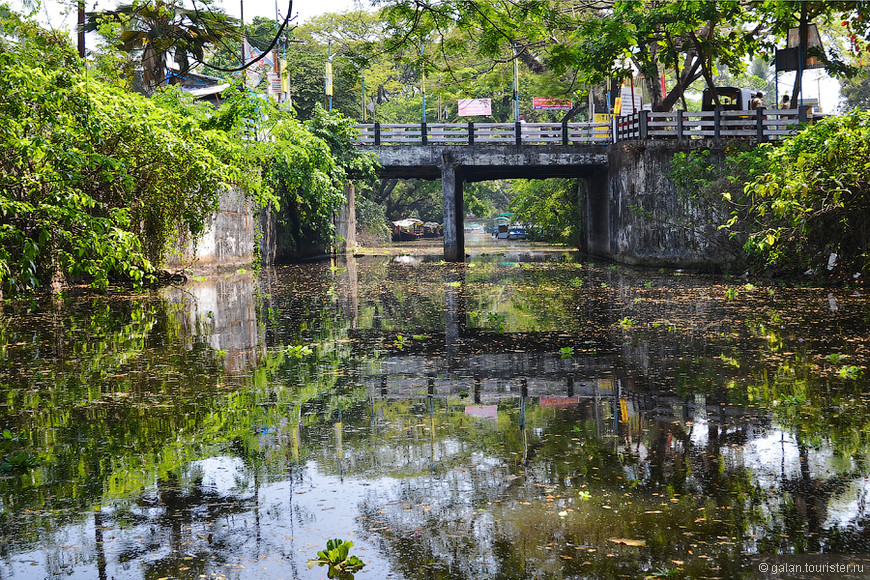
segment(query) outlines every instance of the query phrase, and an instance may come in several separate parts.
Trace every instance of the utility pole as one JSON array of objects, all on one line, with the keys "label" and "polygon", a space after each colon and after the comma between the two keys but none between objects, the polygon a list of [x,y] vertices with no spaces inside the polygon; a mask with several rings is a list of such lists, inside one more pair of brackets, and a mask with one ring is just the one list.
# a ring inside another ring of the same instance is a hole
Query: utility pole
[{"label": "utility pole", "polygon": [[85,7],[84,0],[78,0],[78,51],[79,55],[83,60],[85,57],[85,33],[84,29],[85,23]]},{"label": "utility pole", "polygon": [[241,45],[241,62],[240,66],[242,67],[242,84],[245,85],[246,83],[246,69],[244,68],[246,57],[246,52],[245,48],[246,42],[245,34],[244,15],[244,10],[243,6],[244,0],[240,0],[240,16],[241,36],[242,40]]},{"label": "utility pole", "polygon": [[422,123],[425,124],[426,122],[426,98],[425,75],[425,65],[422,60],[423,54],[423,45],[421,40],[420,49],[421,62],[422,80],[421,88],[422,90]]},{"label": "utility pole", "polygon": [[514,72],[513,93],[515,109],[515,121],[517,124],[520,120],[519,107],[519,78],[518,59],[517,55],[516,44],[514,44],[513,49],[514,62],[513,63]]}]

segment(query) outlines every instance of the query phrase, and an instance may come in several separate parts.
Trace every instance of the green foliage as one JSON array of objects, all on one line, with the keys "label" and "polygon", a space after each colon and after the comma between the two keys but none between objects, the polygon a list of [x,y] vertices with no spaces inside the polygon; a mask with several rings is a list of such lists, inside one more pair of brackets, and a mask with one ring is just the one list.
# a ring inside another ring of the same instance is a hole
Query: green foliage
[{"label": "green foliage", "polygon": [[826,118],[784,142],[781,146],[768,151],[769,171],[746,184],[745,193],[752,200],[751,217],[756,221],[746,246],[748,251],[763,255],[767,264],[786,271],[800,271],[808,267],[817,268],[826,262],[831,252],[837,253],[842,264],[851,269],[862,271],[870,270],[870,164],[870,112],[857,110],[842,116]]},{"label": "green foliage", "polygon": [[366,232],[373,235],[380,240],[389,240],[390,236],[390,229],[387,225],[387,219],[384,208],[382,205],[371,200],[363,195],[357,195],[356,200],[356,220],[358,232]]},{"label": "green foliage", "polygon": [[167,57],[172,57],[180,74],[186,74],[192,65],[204,61],[206,51],[228,39],[239,37],[241,30],[236,19],[231,18],[212,7],[207,10],[188,9],[181,5],[163,0],[135,0],[131,3],[119,5],[115,10],[91,13],[87,15],[85,30],[114,34],[109,40],[121,50],[139,56],[143,72],[144,88],[149,91],[177,80],[174,74],[168,75],[166,68]]},{"label": "green foliage", "polygon": [[365,566],[364,562],[356,556],[349,555],[349,549],[354,546],[352,541],[346,541],[336,538],[328,541],[326,549],[318,552],[318,559],[309,561],[309,568],[315,564],[328,566],[328,577],[343,580],[353,580],[353,573],[361,569]]},{"label": "green foliage", "polygon": [[36,457],[26,452],[22,452],[4,457],[0,465],[0,472],[5,472],[15,470],[25,470],[34,468],[38,466],[38,461]]},{"label": "green foliage", "polygon": [[277,220],[282,242],[292,251],[299,249],[307,240],[331,240],[334,233],[332,218],[335,211],[344,200],[343,187],[346,180],[345,173],[337,166],[326,142],[312,134],[297,119],[285,118],[274,126],[271,133],[273,140],[265,169],[265,179],[275,190],[281,207]]},{"label": "green foliage", "polygon": [[15,470],[25,470],[34,468],[38,466],[38,461],[36,457],[27,451],[19,450],[23,441],[23,435],[20,433],[15,433],[8,429],[4,429],[0,435],[0,464],[0,472],[7,472]]},{"label": "green foliage", "polygon": [[[671,110],[697,80],[711,85],[719,68],[727,68],[732,75],[741,75],[750,57],[771,55],[775,46],[781,46],[789,28],[796,26],[803,7],[808,21],[823,24],[845,17],[854,47],[861,48],[867,31],[868,6],[860,2],[699,2],[692,0],[665,2],[622,0],[606,3],[572,3],[568,10],[559,2],[451,2],[427,3],[384,0],[386,28],[393,40],[386,45],[391,51],[407,50],[405,62],[439,67],[470,96],[493,96],[495,117],[505,114],[499,109],[510,102],[510,94],[501,99],[498,91],[478,94],[469,89],[483,88],[500,73],[507,78],[510,74],[509,65],[515,48],[523,70],[535,73],[531,86],[540,96],[567,96],[584,101],[588,88],[611,79],[625,79],[639,71],[645,76],[646,92],[654,110]],[[437,40],[438,48],[413,59],[408,55],[421,38]],[[849,70],[838,53],[829,51],[824,61],[830,73]],[[667,78],[668,90],[662,91],[661,78]],[[509,87],[510,81],[505,78],[499,87]],[[529,89],[521,86],[520,94],[529,95]]]},{"label": "green foliage", "polygon": [[548,179],[544,180],[514,180],[512,187],[513,197],[509,206],[515,214],[513,218],[514,222],[527,224],[527,238],[533,240],[559,242],[578,246],[581,239],[581,232],[580,228],[581,218],[577,195],[577,181],[568,179]]},{"label": "green foliage", "polygon": [[849,109],[855,108],[864,109],[870,108],[870,65],[865,65],[860,68],[857,74],[842,81],[840,93],[842,101],[842,105]]},{"label": "green foliage", "polygon": [[286,353],[294,358],[300,359],[304,358],[313,354],[313,350],[307,345],[290,345],[285,348]]},{"label": "green foliage", "polygon": [[232,187],[265,202],[255,164],[243,142],[209,119],[211,113],[174,89],[160,92],[151,100],[124,90],[123,83],[105,83],[82,71],[69,46],[13,14],[2,13],[0,20],[8,36],[0,42],[0,261],[0,285],[7,291],[32,290],[56,278],[83,279],[99,289],[107,287],[110,275],[119,275],[139,285],[146,280],[179,234],[196,236],[207,227],[221,194]]},{"label": "green foliage", "polygon": [[870,270],[870,182],[868,175],[870,152],[870,113],[857,110],[841,116],[825,118],[775,146],[766,144],[749,151],[728,147],[720,158],[709,152],[675,155],[672,164],[672,177],[679,188],[694,199],[727,208],[730,213],[717,224],[720,229],[728,231],[735,246],[740,245],[755,265],[786,273],[798,273],[808,269],[823,272],[832,252],[849,273]]},{"label": "green foliage", "polygon": [[560,350],[560,357],[563,358],[570,358],[574,356],[574,348],[570,346],[566,347],[561,347]]},{"label": "green foliage", "polygon": [[839,368],[838,374],[842,379],[857,380],[861,375],[861,369],[854,365],[847,365]]}]

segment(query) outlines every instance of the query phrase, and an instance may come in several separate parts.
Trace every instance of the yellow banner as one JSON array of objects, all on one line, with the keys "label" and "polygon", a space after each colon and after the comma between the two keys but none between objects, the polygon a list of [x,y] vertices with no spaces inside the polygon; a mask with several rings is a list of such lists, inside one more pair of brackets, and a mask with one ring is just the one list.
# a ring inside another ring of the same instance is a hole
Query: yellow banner
[{"label": "yellow banner", "polygon": [[280,62],[281,86],[281,91],[285,93],[291,92],[290,91],[289,72],[287,62],[284,58]]},{"label": "yellow banner", "polygon": [[333,95],[333,71],[331,62],[326,62],[326,86],[325,93],[328,97]]}]

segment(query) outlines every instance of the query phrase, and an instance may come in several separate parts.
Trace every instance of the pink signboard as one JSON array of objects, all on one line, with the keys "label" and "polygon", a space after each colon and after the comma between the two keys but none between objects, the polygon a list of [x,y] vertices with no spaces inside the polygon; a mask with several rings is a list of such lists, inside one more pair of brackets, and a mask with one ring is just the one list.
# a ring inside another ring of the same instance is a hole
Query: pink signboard
[{"label": "pink signboard", "polygon": [[465,409],[466,416],[489,419],[497,419],[497,405],[468,405]]},{"label": "pink signboard", "polygon": [[458,116],[464,116],[491,115],[491,99],[487,98],[483,99],[458,99]]}]

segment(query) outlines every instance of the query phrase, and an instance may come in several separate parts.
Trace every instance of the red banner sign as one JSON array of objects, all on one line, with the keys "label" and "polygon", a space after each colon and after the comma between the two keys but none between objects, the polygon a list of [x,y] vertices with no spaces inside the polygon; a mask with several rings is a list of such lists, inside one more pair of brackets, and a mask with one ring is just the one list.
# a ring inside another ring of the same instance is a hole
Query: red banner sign
[{"label": "red banner sign", "polygon": [[533,109],[540,110],[570,110],[572,107],[572,101],[567,99],[551,98],[533,97]]}]

